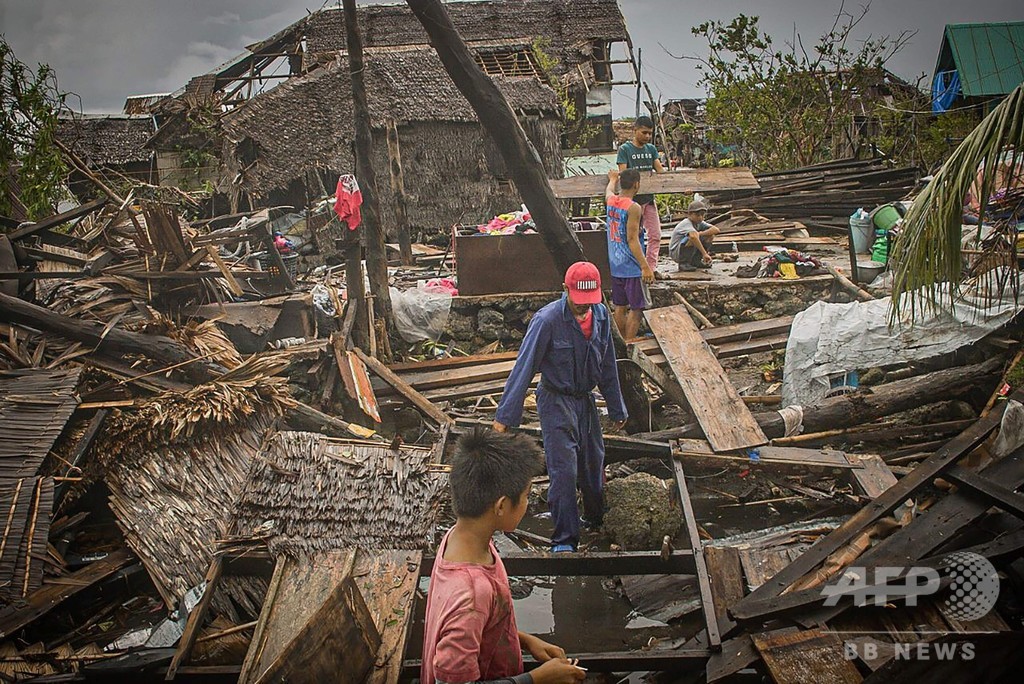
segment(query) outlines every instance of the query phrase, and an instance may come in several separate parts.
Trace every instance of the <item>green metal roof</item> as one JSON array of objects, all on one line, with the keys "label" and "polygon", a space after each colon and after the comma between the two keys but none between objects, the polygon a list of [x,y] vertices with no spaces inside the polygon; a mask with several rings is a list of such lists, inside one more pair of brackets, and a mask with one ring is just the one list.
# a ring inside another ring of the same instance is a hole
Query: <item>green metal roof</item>
[{"label": "green metal roof", "polygon": [[967,97],[1006,95],[1024,80],[1024,22],[1006,22],[1002,23],[954,24],[946,25],[942,45],[936,67],[936,73],[955,69],[959,73],[963,95]]}]

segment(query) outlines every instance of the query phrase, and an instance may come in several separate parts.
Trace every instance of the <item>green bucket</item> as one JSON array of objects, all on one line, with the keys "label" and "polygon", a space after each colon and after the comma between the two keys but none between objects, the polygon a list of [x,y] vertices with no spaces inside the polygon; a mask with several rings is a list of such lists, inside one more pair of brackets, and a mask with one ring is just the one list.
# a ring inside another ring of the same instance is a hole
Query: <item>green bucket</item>
[{"label": "green bucket", "polygon": [[882,231],[888,231],[894,227],[901,217],[901,216],[893,204],[888,204],[877,207],[872,213],[871,217],[876,228]]}]

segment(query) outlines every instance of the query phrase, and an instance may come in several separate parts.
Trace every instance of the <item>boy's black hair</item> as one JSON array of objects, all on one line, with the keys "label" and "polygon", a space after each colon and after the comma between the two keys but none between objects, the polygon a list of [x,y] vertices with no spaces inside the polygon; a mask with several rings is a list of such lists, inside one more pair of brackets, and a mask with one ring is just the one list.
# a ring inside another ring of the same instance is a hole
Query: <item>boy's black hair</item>
[{"label": "boy's black hair", "polygon": [[543,453],[534,440],[521,434],[499,433],[479,426],[461,437],[457,443],[449,477],[453,510],[457,517],[480,518],[501,496],[506,496],[516,504],[534,476],[543,472]]},{"label": "boy's black hair", "polygon": [[633,129],[645,128],[649,128],[653,129],[654,125],[653,121],[650,116],[643,115],[635,118]]},{"label": "boy's black hair", "polygon": [[628,168],[620,171],[619,178],[620,186],[622,190],[629,190],[637,187],[640,180],[640,174],[638,170],[634,168]]}]

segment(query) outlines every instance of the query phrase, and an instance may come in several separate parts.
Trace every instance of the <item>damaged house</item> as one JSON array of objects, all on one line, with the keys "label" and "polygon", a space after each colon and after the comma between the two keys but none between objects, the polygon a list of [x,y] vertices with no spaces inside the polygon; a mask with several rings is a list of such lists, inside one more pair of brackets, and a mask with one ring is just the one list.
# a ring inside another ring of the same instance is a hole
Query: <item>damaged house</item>
[{"label": "damaged house", "polygon": [[[148,145],[157,152],[162,182],[181,182],[181,172],[191,165],[193,183],[211,182],[233,211],[262,206],[303,206],[332,192],[339,173],[353,169],[351,94],[345,50],[344,12],[326,7],[249,49],[248,53],[210,73],[193,78],[183,89],[151,107],[161,126]],[[360,6],[359,19],[366,49],[366,81],[378,169],[388,168],[387,128],[393,126],[403,163],[409,204],[418,208],[410,217],[413,230],[440,231],[465,218],[465,206],[484,216],[518,207],[519,200],[497,151],[429,45],[421,25],[405,5]],[[566,111],[575,111],[592,135],[592,145],[612,146],[610,99],[614,64],[633,65],[624,19],[615,0],[529,0],[525,2],[463,2],[450,5],[452,18],[482,67],[497,82],[540,155],[550,177],[560,177]],[[380,192],[385,224],[394,224],[394,201],[389,191]],[[614,45],[620,45],[627,57],[613,60]],[[163,174],[164,166],[179,173]]]},{"label": "damaged house", "polygon": [[[153,117],[147,114],[113,114],[109,115],[75,115],[61,119],[58,131],[59,140],[82,160],[90,169],[124,176],[134,181],[153,184],[157,183],[156,155],[145,144],[157,129]],[[89,181],[78,171],[71,173],[70,188],[77,196],[92,189]]]}]

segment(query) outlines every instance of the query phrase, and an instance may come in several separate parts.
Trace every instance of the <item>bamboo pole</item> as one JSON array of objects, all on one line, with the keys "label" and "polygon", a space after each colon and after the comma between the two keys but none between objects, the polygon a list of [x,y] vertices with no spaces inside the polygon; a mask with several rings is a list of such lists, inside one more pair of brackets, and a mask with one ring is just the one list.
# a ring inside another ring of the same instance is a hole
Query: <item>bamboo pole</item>
[{"label": "bamboo pole", "polygon": [[679,303],[684,305],[691,315],[700,323],[703,328],[711,328],[716,326],[701,312],[687,301],[679,292],[673,292],[673,296]]}]

